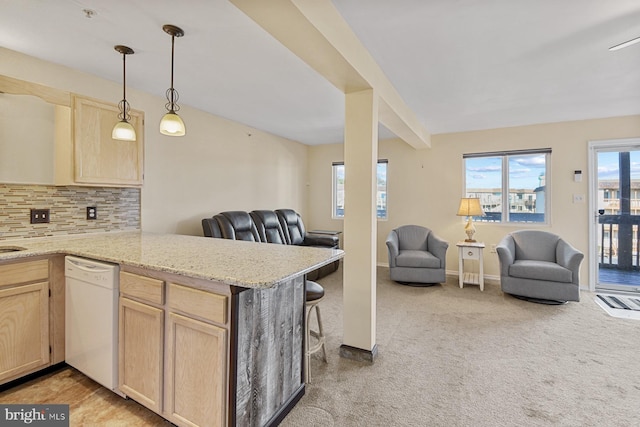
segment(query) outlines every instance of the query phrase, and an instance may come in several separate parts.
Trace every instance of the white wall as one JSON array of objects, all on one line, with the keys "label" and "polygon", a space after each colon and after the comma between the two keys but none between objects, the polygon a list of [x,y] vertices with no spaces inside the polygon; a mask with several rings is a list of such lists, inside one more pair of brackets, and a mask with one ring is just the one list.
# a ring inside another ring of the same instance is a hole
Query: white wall
[{"label": "white wall", "polygon": [[[127,97],[133,109],[145,111],[145,179],[142,191],[142,229],[147,231],[202,235],[201,219],[224,210],[241,210],[291,208],[305,214],[307,195],[306,179],[307,173],[307,145],[282,138],[188,107],[188,99],[181,100],[180,114],[187,126],[187,136],[180,138],[164,136],[159,133],[158,126],[166,102],[165,98],[127,88]],[[0,48],[0,74],[115,103],[119,101],[122,88],[121,83],[113,82],[9,50]],[[158,88],[158,93],[163,95],[166,88]]]},{"label": "white wall", "polygon": [[[379,158],[388,158],[388,221],[378,221],[377,250],[377,262],[387,264],[385,240],[391,229],[404,224],[418,224],[431,228],[451,244],[447,254],[447,270],[457,272],[457,241],[464,239],[464,218],[456,216],[459,200],[463,193],[463,154],[476,152],[551,147],[551,226],[536,226],[560,234],[586,254],[581,269],[581,280],[584,287],[588,282],[588,185],[590,177],[588,173],[588,141],[593,140],[635,137],[640,136],[640,116],[624,117],[526,126],[432,136],[432,148],[418,151],[399,140],[387,140],[379,142]],[[312,197],[309,202],[310,217],[314,227],[342,230],[342,220],[331,220],[331,162],[342,160],[342,144],[310,147],[309,179]],[[476,239],[490,245],[497,244],[502,236],[522,226],[482,223],[476,223]],[[499,274],[497,255],[485,251],[485,273],[494,276]],[[583,170],[583,182],[573,182],[573,170]],[[585,194],[585,203],[574,204],[572,194]]]}]

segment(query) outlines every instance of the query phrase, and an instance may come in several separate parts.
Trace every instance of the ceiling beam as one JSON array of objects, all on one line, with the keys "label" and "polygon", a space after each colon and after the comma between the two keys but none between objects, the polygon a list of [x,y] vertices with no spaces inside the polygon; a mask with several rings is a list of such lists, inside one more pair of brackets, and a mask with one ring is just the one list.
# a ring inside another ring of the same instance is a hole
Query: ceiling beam
[{"label": "ceiling beam", "polygon": [[271,0],[267,2],[263,0],[229,0],[237,7],[345,94],[373,88],[379,96],[379,120],[389,130],[416,149],[430,148],[430,134],[414,113],[406,104],[384,73],[339,13],[330,0]]}]

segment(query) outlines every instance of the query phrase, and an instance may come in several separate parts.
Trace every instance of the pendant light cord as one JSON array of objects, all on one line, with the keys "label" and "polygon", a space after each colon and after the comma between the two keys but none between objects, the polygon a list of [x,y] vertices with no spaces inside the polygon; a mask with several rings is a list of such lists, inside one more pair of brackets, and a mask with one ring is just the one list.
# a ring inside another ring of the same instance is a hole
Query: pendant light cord
[{"label": "pendant light cord", "polygon": [[126,99],[126,53],[123,53],[123,99],[119,102],[120,112],[119,117],[120,119],[128,122],[130,120],[130,116],[129,111],[130,109],[128,101]]},{"label": "pendant light cord", "polygon": [[172,35],[172,43],[171,64],[171,100],[170,98],[171,105],[171,109],[173,112],[175,107],[174,104],[175,104],[174,99],[174,91],[175,93],[174,86],[174,53],[175,41],[175,37],[176,36]]},{"label": "pendant light cord", "polygon": [[123,54],[123,100],[126,100],[126,54]]},{"label": "pendant light cord", "polygon": [[174,88],[174,66],[175,44],[175,36],[172,34],[171,62],[171,75],[170,88],[166,92],[166,97],[168,102],[165,106],[167,110],[175,114],[180,108],[177,104],[178,96],[177,92]]}]

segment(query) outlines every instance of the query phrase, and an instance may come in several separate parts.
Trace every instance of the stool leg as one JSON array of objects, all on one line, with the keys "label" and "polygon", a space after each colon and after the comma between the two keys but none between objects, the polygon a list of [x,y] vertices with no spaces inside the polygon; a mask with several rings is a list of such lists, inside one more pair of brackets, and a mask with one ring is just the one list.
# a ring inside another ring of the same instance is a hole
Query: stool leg
[{"label": "stool leg", "polygon": [[[304,345],[305,360],[304,373],[305,383],[310,383],[310,372],[311,354],[316,352],[322,350],[324,363],[327,363],[327,360],[325,344],[325,340],[318,301],[310,303],[306,306],[305,331],[305,347]],[[313,309],[315,309],[316,316],[318,324],[318,331],[311,330],[311,314]],[[318,341],[311,347],[311,339],[312,337]]]},{"label": "stool leg", "polygon": [[305,355],[304,372],[304,379],[305,383],[310,383],[310,354],[309,350],[310,346],[310,316],[313,305],[311,307],[307,306],[306,312],[305,323],[305,340],[304,351]]},{"label": "stool leg", "polygon": [[321,346],[323,354],[323,359],[326,364],[327,360],[325,344],[325,340],[321,318],[320,310],[318,305],[316,305],[315,308],[317,318],[318,326],[318,339],[322,342]]}]

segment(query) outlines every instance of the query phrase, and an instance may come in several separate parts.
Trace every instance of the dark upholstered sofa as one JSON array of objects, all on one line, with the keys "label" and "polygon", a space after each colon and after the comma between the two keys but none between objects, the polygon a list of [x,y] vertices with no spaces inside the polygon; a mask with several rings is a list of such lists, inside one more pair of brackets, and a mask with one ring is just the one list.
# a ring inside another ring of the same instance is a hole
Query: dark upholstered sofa
[{"label": "dark upholstered sofa", "polygon": [[[206,237],[220,238],[268,243],[331,248],[338,248],[339,241],[337,236],[329,235],[318,235],[307,233],[303,222],[299,214],[291,209],[279,209],[274,211],[270,210],[255,210],[250,212],[240,211],[225,211],[208,218],[202,219],[203,232]],[[316,280],[338,270],[339,260],[306,274],[308,280]]]}]

